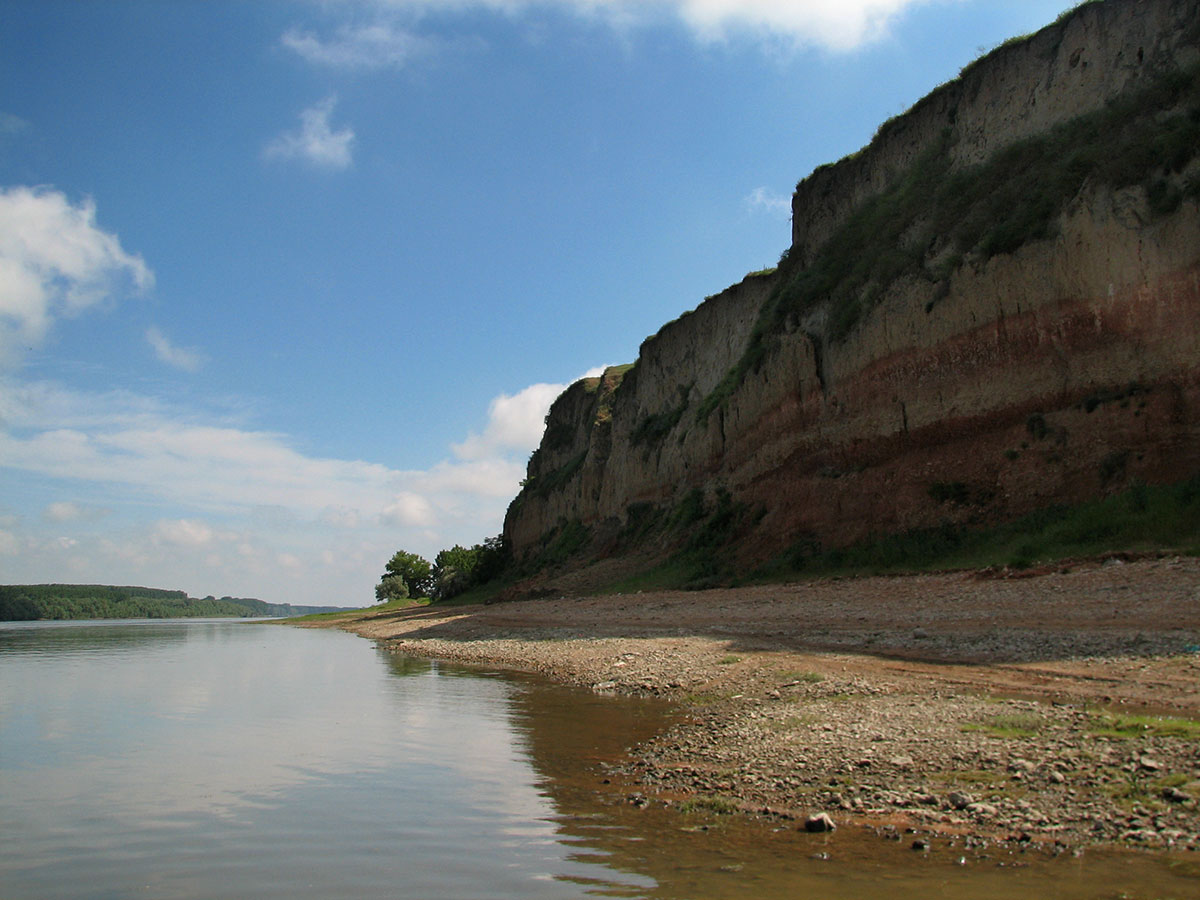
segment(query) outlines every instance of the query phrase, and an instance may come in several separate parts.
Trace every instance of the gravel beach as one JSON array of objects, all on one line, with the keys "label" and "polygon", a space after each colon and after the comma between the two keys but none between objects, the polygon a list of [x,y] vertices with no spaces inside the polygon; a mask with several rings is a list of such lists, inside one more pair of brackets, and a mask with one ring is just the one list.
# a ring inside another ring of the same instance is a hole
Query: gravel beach
[{"label": "gravel beach", "polygon": [[628,759],[614,773],[635,803],[699,803],[802,823],[824,812],[835,824],[863,824],[897,838],[905,832],[956,834],[969,846],[1003,843],[1037,846],[1057,852],[1101,844],[1200,850],[1200,560],[1189,558],[1113,559],[1064,564],[1040,571],[999,571],[828,580],[705,591],[550,597],[485,606],[416,608],[392,613],[365,612],[329,623],[381,642],[397,652],[534,672],[600,692],[653,695],[670,699],[682,712],[674,724],[647,742],[629,748]]}]

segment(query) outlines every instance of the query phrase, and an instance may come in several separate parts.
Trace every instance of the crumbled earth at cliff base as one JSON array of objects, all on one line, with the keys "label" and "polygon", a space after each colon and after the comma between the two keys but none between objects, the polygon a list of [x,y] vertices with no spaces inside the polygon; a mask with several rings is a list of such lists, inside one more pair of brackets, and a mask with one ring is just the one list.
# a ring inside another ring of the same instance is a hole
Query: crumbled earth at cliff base
[{"label": "crumbled earth at cliff base", "polygon": [[613,776],[635,803],[681,803],[801,820],[824,811],[839,824],[869,824],[897,837],[906,829],[955,835],[969,847],[999,841],[1059,850],[1104,844],[1200,850],[1200,560],[1190,558],[1086,561],[1031,573],[1002,571],[834,580],[706,591],[552,598],[474,607],[426,607],[337,621],[335,625],[378,640],[398,652],[531,671],[603,692],[662,696],[677,702],[683,714],[667,730],[631,751]]}]

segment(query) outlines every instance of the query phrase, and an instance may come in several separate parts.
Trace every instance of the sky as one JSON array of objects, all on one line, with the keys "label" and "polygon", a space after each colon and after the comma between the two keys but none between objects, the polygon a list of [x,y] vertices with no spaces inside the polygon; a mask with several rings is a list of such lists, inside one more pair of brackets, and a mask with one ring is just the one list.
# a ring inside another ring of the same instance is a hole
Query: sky
[{"label": "sky", "polygon": [[554,397],[575,379],[635,359],[642,340],[751,271],[774,265],[790,240],[790,195],[798,179],[868,143],[876,128],[1001,41],[1047,24],[1073,3],[1055,0],[290,0],[4,0],[0,5],[0,582],[131,584],[310,605],[366,606],[385,563],[398,548],[426,556],[498,534]]}]

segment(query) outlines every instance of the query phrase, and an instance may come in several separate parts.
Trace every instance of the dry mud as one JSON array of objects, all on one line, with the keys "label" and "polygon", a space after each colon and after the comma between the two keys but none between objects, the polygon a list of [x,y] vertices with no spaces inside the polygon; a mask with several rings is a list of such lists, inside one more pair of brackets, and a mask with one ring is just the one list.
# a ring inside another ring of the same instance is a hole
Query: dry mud
[{"label": "dry mud", "polygon": [[1037,573],[986,572],[832,580],[722,590],[550,598],[472,607],[428,607],[387,614],[366,614],[333,623],[405,653],[536,672],[598,691],[671,698],[682,711],[676,722],[652,740],[632,748],[618,775],[635,803],[692,802],[797,820],[825,812],[839,824],[865,823],[897,837],[905,829],[956,834],[969,846],[998,841],[1063,850],[1101,844],[1200,850],[1200,559],[1088,561]]}]

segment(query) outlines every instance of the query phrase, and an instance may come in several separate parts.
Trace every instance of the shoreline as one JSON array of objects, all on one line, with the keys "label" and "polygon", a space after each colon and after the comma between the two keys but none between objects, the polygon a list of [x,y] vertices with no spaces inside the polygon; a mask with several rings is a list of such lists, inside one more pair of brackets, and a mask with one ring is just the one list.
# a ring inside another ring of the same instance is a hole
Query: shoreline
[{"label": "shoreline", "polygon": [[1069,563],[1039,573],[977,572],[841,579],[694,592],[673,591],[603,596],[570,596],[470,607],[420,607],[389,613],[364,612],[308,625],[346,629],[401,653],[528,671],[596,691],[662,697],[681,710],[674,725],[632,749],[618,774],[636,791],[633,802],[686,803],[798,821],[825,812],[839,825],[867,825],[897,838],[902,831],[954,835],[970,849],[998,842],[1059,852],[1101,845],[1200,851],[1200,558]]}]

